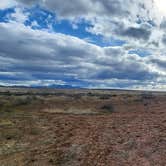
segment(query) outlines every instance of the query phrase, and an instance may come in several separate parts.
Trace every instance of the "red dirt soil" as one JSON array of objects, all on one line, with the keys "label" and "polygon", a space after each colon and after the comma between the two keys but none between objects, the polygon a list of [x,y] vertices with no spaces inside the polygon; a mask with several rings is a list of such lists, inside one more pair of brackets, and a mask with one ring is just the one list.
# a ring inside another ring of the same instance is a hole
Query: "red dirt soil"
[{"label": "red dirt soil", "polygon": [[[22,110],[21,110],[16,114],[15,118],[11,117],[12,122],[15,123],[20,133],[25,133],[20,137],[20,141],[13,140],[23,149],[14,153],[0,155],[0,165],[5,166],[9,165],[13,166],[17,165],[42,166],[62,165],[63,166],[166,166],[166,99],[165,95],[152,97],[153,98],[144,98],[141,101],[140,96],[133,94],[129,98],[124,95],[119,95],[106,99],[96,98],[95,96],[75,99],[62,97],[52,98],[46,101],[37,109],[30,109],[31,107],[24,109],[24,114],[21,114]],[[88,112],[79,113],[68,111],[69,109],[88,110]],[[109,107],[103,107],[111,103],[114,110],[102,110]],[[33,127],[39,132],[32,132]],[[91,109],[91,113],[89,113],[89,109]],[[57,112],[57,109],[62,111]],[[6,143],[13,141],[9,140]]]}]

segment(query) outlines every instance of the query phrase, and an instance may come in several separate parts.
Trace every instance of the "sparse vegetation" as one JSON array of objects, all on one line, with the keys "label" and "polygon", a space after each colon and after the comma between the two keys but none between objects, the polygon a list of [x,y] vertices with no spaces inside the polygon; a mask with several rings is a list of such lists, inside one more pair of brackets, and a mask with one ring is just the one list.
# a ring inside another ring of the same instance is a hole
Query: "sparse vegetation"
[{"label": "sparse vegetation", "polygon": [[[9,89],[3,93],[0,92],[0,165],[44,165],[48,166],[61,165],[105,165],[118,165],[123,164],[124,166],[133,165],[141,165],[143,159],[152,165],[159,163],[158,165],[166,165],[165,160],[165,153],[164,134],[166,118],[165,112],[166,104],[166,95],[155,93],[151,94],[134,92],[124,92],[119,91],[112,93],[108,91],[86,91],[80,90],[76,91],[51,90],[19,89]],[[150,109],[152,111],[146,111]]]},{"label": "sparse vegetation", "polygon": [[114,108],[112,104],[108,104],[104,105],[100,108],[105,111],[105,112],[112,113],[114,112]]},{"label": "sparse vegetation", "polygon": [[110,97],[109,95],[103,95],[99,97],[99,98],[103,100],[107,100],[111,98]]}]

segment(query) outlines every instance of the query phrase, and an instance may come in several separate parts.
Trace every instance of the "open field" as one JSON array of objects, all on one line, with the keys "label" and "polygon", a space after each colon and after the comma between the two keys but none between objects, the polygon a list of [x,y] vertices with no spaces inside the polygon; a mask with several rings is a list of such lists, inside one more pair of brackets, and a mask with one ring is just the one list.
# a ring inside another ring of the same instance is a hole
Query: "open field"
[{"label": "open field", "polygon": [[166,166],[166,93],[156,92],[130,91],[106,90],[62,90],[44,89],[12,88],[2,88],[0,90],[0,166],[89,166]]}]

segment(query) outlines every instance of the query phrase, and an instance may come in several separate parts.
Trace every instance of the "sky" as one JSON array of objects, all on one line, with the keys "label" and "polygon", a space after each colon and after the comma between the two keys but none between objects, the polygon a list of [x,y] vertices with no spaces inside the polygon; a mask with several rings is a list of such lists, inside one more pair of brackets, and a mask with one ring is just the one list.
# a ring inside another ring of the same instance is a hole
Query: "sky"
[{"label": "sky", "polygon": [[88,88],[127,89],[150,90],[157,90],[166,91],[166,0],[1,0],[0,5],[0,85],[7,86],[29,86],[33,87],[40,86],[55,87],[53,86]]}]

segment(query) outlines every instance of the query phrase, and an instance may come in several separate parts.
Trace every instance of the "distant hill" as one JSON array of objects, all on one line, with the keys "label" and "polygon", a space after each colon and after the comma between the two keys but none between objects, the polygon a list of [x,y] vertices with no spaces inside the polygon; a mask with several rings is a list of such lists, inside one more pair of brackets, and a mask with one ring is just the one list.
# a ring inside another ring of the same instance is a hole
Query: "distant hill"
[{"label": "distant hill", "polygon": [[78,86],[64,85],[56,85],[42,86],[6,86],[0,85],[0,87],[2,87],[3,89],[3,87],[18,88],[47,88],[62,89],[84,89]]}]

